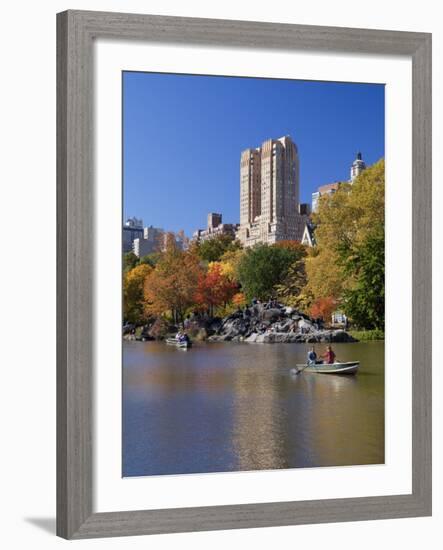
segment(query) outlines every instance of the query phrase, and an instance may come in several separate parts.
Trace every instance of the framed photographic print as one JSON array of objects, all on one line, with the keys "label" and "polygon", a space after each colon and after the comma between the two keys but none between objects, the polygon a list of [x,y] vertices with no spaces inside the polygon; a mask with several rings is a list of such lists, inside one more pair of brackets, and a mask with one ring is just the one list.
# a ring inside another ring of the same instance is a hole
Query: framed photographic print
[{"label": "framed photographic print", "polygon": [[58,14],[58,139],[58,206],[57,533],[66,538],[132,535],[431,515],[431,38],[429,34],[77,11]]}]

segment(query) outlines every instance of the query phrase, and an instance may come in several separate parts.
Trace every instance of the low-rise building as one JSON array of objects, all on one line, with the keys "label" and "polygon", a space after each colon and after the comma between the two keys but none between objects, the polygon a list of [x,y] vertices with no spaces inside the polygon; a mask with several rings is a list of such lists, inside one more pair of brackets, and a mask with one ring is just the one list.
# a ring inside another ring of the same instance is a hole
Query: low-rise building
[{"label": "low-rise building", "polygon": [[222,213],[209,213],[207,219],[207,229],[199,229],[195,231],[193,235],[193,239],[201,242],[221,235],[227,235],[234,240],[236,235],[236,232],[238,228],[238,224],[226,224],[222,223]]},{"label": "low-rise building", "polygon": [[[332,195],[337,191],[341,184],[341,182],[333,182],[319,187],[316,192],[312,193],[312,212],[316,212],[318,209],[318,205],[320,197],[326,195]],[[356,158],[353,162],[350,169],[350,178],[349,183],[353,183],[356,178],[366,169],[366,165],[362,158],[361,152],[358,152]]]},{"label": "low-rise building", "polygon": [[340,181],[336,181],[333,183],[328,183],[325,185],[321,185],[315,193],[312,193],[312,212],[317,212],[318,208],[318,203],[321,197],[325,195],[333,195],[337,191],[340,186]]},{"label": "low-rise building", "polygon": [[316,192],[312,193],[312,212],[318,212],[318,207],[319,199],[323,196],[327,195],[331,196],[338,190],[340,186],[340,182],[334,182],[320,186]]},{"label": "low-rise building", "polygon": [[186,238],[182,232],[178,234],[159,228],[154,227],[152,226],[145,227],[143,231],[142,236],[134,240],[133,247],[134,254],[139,258],[155,252],[164,252],[167,248],[171,238],[174,241],[176,246],[181,250],[183,250],[185,246]]}]

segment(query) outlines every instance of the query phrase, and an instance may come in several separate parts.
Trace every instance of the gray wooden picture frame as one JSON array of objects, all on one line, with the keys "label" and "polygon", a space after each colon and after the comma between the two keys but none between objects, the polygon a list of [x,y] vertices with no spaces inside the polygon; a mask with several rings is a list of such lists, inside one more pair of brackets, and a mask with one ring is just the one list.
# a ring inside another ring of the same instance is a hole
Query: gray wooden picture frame
[{"label": "gray wooden picture frame", "polygon": [[[80,11],[67,11],[57,15],[57,343],[57,535],[69,539],[273,526],[423,516],[431,514],[431,34],[420,33],[175,17]],[[410,56],[412,60],[413,174],[412,202],[413,206],[413,297],[413,325],[421,328],[412,332],[412,494],[336,499],[101,513],[93,513],[93,442],[92,433],[93,387],[93,209],[93,42],[97,38],[240,47]]]}]

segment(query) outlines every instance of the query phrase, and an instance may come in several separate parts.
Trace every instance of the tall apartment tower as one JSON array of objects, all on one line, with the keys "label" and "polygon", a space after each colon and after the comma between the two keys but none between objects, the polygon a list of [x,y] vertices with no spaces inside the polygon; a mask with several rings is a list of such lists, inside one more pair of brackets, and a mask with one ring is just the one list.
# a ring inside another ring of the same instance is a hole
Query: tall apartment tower
[{"label": "tall apartment tower", "polygon": [[259,242],[271,244],[283,240],[301,240],[301,226],[298,213],[299,191],[299,163],[297,147],[289,136],[285,136],[278,139],[267,139],[260,148],[244,150],[241,155],[240,174],[240,226],[237,236],[244,246],[252,246]]},{"label": "tall apartment tower", "polygon": [[256,217],[260,215],[261,205],[261,158],[260,149],[247,149],[241,153],[240,170],[240,224],[245,225],[253,223]]}]

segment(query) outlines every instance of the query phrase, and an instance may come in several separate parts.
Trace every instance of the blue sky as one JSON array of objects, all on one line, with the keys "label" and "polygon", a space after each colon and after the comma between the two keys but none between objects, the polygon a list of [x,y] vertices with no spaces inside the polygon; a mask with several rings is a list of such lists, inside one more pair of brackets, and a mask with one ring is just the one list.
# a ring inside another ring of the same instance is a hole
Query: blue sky
[{"label": "blue sky", "polygon": [[241,150],[259,146],[264,140],[289,134],[298,146],[300,162],[300,202],[311,202],[311,194],[320,185],[349,178],[350,165],[360,149],[368,166],[384,156],[384,85],[225,77],[179,75],[152,73],[123,72],[123,179],[124,217],[142,217],[145,224],[175,231],[183,229],[189,237],[196,228],[205,228],[207,212],[221,212],[225,223],[239,223],[239,167]]}]

